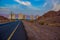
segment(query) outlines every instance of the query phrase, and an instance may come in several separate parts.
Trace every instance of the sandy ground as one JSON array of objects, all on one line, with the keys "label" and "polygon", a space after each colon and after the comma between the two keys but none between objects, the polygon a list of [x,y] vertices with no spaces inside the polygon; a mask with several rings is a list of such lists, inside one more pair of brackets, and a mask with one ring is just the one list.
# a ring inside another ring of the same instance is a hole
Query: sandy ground
[{"label": "sandy ground", "polygon": [[54,27],[46,25],[39,25],[38,23],[34,24],[36,23],[32,23],[27,21],[23,21],[23,23],[25,27],[28,37],[28,40],[60,40],[60,27]]}]

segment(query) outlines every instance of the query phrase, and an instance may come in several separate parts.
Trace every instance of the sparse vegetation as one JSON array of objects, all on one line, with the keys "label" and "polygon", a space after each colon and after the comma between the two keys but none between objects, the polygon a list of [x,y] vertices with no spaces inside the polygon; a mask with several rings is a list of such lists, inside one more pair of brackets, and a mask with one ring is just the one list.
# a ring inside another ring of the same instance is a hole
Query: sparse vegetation
[{"label": "sparse vegetation", "polygon": [[44,22],[42,21],[39,22],[40,25],[44,25]]},{"label": "sparse vegetation", "polygon": [[48,25],[48,24],[49,23],[45,24]]},{"label": "sparse vegetation", "polygon": [[29,21],[33,23],[35,21],[31,20]]}]

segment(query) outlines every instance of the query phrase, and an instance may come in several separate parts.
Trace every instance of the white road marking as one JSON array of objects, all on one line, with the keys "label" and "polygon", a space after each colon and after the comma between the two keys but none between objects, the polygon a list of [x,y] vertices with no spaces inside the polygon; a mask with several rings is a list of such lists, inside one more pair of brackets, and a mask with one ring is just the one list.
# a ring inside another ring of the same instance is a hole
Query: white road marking
[{"label": "white road marking", "polygon": [[18,24],[11,34],[10,35],[7,40],[10,40],[16,31],[18,27],[19,23]]}]

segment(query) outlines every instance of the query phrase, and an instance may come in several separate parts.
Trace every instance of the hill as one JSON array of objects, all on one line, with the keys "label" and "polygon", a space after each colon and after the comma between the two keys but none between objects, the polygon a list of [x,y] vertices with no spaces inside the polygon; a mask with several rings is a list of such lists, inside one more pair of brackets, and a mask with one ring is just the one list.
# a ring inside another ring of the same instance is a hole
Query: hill
[{"label": "hill", "polygon": [[39,23],[50,24],[55,24],[55,26],[58,22],[60,25],[60,10],[58,11],[50,11],[39,17],[36,21]]},{"label": "hill", "polygon": [[5,23],[11,21],[9,19],[3,16],[0,16],[0,23]]}]

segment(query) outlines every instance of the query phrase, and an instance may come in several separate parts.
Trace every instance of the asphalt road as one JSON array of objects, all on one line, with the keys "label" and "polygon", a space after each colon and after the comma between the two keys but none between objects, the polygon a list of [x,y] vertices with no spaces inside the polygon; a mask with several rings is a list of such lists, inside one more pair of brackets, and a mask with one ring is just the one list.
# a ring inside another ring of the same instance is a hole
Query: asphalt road
[{"label": "asphalt road", "polygon": [[24,26],[22,22],[23,21],[14,21],[16,22],[11,22],[3,24],[0,24],[0,40],[27,40],[27,36],[26,32],[24,28]]}]

